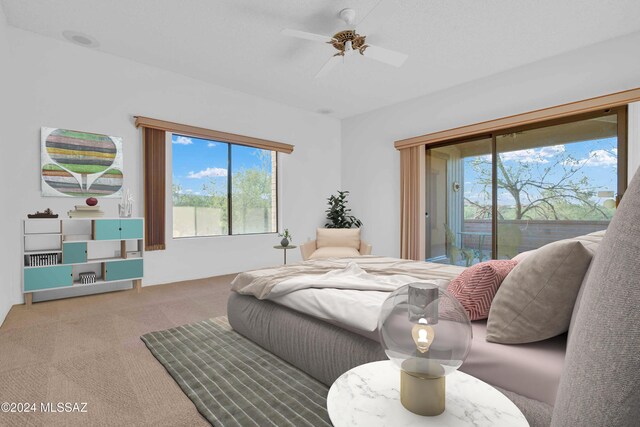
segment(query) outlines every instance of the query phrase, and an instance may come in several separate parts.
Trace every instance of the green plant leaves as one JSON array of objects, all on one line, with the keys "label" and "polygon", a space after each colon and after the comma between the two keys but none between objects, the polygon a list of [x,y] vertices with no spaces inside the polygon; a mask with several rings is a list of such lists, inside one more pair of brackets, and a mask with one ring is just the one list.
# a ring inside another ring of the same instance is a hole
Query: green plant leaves
[{"label": "green plant leaves", "polygon": [[338,195],[332,195],[327,199],[329,207],[325,212],[327,213],[327,222],[325,225],[326,228],[345,228],[360,227],[362,226],[362,222],[354,216],[350,215],[351,209],[347,208],[346,205],[348,203],[347,198],[349,191],[338,191]]}]

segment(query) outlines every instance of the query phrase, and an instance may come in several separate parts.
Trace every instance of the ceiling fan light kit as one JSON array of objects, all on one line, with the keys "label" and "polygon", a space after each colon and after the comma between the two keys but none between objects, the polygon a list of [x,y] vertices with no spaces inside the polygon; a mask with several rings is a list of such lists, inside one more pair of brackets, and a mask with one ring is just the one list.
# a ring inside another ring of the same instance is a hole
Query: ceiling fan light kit
[{"label": "ceiling fan light kit", "polygon": [[356,50],[362,56],[397,67],[401,66],[407,58],[406,54],[367,44],[365,35],[358,34],[355,28],[355,19],[356,15],[353,9],[348,8],[340,11],[337,16],[351,29],[342,30],[336,33],[332,36],[325,36],[296,30],[286,29],[282,31],[282,35],[313,41],[319,41],[332,45],[337,51],[323,66],[316,75],[316,78],[324,76],[340,62],[338,59],[353,54]]}]

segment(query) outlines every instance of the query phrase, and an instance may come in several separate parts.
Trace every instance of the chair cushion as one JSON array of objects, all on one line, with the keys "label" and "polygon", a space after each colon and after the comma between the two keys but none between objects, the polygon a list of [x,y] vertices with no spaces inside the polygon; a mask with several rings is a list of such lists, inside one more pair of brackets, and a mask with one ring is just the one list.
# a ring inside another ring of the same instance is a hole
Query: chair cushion
[{"label": "chair cushion", "polygon": [[322,247],[313,252],[309,259],[319,259],[332,258],[355,257],[360,256],[360,253],[356,249],[349,247]]},{"label": "chair cushion", "polygon": [[487,341],[508,344],[518,344],[539,341],[567,332],[578,292],[593,255],[578,241],[559,241],[544,246],[527,257],[516,266],[506,278],[497,292],[490,309],[487,326]]},{"label": "chair cushion", "polygon": [[509,260],[493,260],[480,263],[468,268],[449,283],[447,290],[462,304],[471,320],[487,319],[491,304],[498,289],[511,270],[516,266],[517,261]]},{"label": "chair cushion", "polygon": [[357,251],[360,247],[360,229],[358,228],[345,229],[331,228],[318,228],[316,234],[316,248],[331,247],[347,247],[355,249]]},{"label": "chair cushion", "polygon": [[640,252],[640,172],[637,172],[623,198],[594,257],[589,275],[587,279],[568,343],[564,370],[562,374],[552,420],[552,426],[599,426],[616,427],[637,425],[640,418],[640,358],[639,354],[640,338],[640,265],[638,261]]}]

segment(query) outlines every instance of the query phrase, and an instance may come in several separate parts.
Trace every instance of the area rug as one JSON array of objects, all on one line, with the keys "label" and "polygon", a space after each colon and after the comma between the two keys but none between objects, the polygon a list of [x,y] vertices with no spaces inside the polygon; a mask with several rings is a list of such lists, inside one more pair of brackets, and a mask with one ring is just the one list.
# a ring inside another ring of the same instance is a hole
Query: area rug
[{"label": "area rug", "polygon": [[275,356],[232,330],[225,317],[219,317],[162,331],[145,334],[141,338],[151,352],[164,367],[194,404],[202,416],[215,426],[331,426],[326,407],[327,387],[300,370]]}]

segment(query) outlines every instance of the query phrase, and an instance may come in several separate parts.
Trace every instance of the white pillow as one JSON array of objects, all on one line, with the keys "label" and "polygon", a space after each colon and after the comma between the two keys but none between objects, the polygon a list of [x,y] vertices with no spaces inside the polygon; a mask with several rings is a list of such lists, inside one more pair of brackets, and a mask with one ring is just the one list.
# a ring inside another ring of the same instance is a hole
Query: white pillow
[{"label": "white pillow", "polygon": [[333,258],[352,257],[356,257],[361,255],[356,249],[349,247],[324,247],[318,249],[311,255],[309,259],[318,259]]},{"label": "white pillow", "polygon": [[316,234],[316,248],[331,247],[347,247],[355,249],[357,251],[360,247],[360,229],[358,228],[345,229],[333,228],[318,228]]}]

